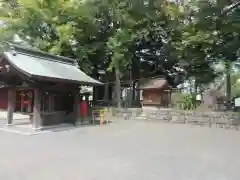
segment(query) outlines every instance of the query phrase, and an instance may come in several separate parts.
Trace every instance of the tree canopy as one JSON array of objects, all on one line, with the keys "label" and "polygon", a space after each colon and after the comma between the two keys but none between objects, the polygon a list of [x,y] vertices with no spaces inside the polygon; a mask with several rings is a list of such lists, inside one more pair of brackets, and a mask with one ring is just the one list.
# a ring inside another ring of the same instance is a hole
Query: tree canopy
[{"label": "tree canopy", "polygon": [[1,29],[1,40],[10,40],[16,35],[29,44],[42,50],[61,55],[77,59],[79,63],[79,67],[90,75],[98,77],[99,75],[98,71],[103,70],[111,74],[114,70],[119,72],[114,76],[119,76],[119,80],[129,77],[129,68],[131,68],[135,79],[142,77],[157,76],[165,76],[174,87],[187,78],[194,78],[199,86],[210,82],[219,75],[214,69],[214,65],[220,61],[226,62],[226,67],[233,62],[238,61],[240,42],[240,11],[235,4],[232,9],[228,9],[231,5],[227,0],[209,1],[205,1],[197,0],[189,2],[184,8],[179,4],[171,1],[163,0],[91,0],[84,1],[74,0],[5,0],[1,3],[0,12],[0,16],[5,25]]}]

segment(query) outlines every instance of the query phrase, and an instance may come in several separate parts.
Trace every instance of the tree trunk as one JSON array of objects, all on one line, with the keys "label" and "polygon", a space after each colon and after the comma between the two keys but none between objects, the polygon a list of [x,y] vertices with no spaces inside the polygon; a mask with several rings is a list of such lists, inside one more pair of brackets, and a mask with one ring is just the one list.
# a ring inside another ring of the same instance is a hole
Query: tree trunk
[{"label": "tree trunk", "polygon": [[129,107],[132,107],[132,103],[134,95],[133,97],[133,89],[134,91],[133,87],[132,74],[132,63],[128,66],[130,67],[129,70],[129,80],[130,84],[129,82],[130,88],[130,92],[129,103]]},{"label": "tree trunk", "polygon": [[135,99],[136,95],[136,81],[133,81],[132,85],[133,83],[132,88],[132,99],[135,103],[136,97]]},{"label": "tree trunk", "polygon": [[109,101],[109,85],[108,81],[105,82],[104,91],[104,101],[107,102]]},{"label": "tree trunk", "polygon": [[97,104],[98,96],[97,98],[98,95],[98,91],[97,93],[98,90],[96,86],[93,86],[93,104],[96,105]]},{"label": "tree trunk", "polygon": [[117,107],[120,108],[121,108],[121,87],[120,76],[120,72],[118,67],[115,67],[116,84],[115,88],[116,88],[117,104]]},{"label": "tree trunk", "polygon": [[225,65],[226,73],[225,71],[226,77],[226,95],[228,106],[231,100],[231,78],[230,69],[231,67],[229,62],[226,62]]},{"label": "tree trunk", "polygon": [[136,83],[136,90],[137,88],[136,93],[136,103],[140,105],[141,104],[140,101],[140,92],[139,88],[140,84],[140,80],[139,79]]},{"label": "tree trunk", "polygon": [[132,68],[133,74],[132,76],[134,77],[133,80],[134,78],[133,82],[134,80],[133,85],[133,91],[134,105],[140,106],[141,102],[140,104],[140,90],[138,89],[139,87],[139,83],[140,79],[139,81],[141,75],[140,72],[141,67],[140,66],[141,64],[139,59],[135,56],[132,61]]},{"label": "tree trunk", "polygon": [[239,6],[240,6],[240,1],[235,1],[237,2],[233,2],[233,3],[229,5],[224,7],[222,11],[221,15],[224,15],[231,11]]},{"label": "tree trunk", "polygon": [[109,84],[108,75],[106,71],[106,79],[104,87],[104,100],[105,102],[109,102]]},{"label": "tree trunk", "polygon": [[197,83],[196,79],[195,77],[194,87],[195,85],[194,89],[196,94],[198,93],[198,81]]},{"label": "tree trunk", "polygon": [[[98,87],[94,86],[93,87],[93,104],[96,105],[98,100]],[[98,69],[96,65],[95,65],[93,70],[93,74],[92,74],[95,79],[98,79],[99,77],[97,69]]]}]

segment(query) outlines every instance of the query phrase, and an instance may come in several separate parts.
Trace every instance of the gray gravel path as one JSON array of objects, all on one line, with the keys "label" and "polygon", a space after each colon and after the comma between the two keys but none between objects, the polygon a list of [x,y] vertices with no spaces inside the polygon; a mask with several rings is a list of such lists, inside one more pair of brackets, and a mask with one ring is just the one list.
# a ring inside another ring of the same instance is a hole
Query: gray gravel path
[{"label": "gray gravel path", "polygon": [[0,180],[240,180],[240,131],[219,129],[211,129],[186,125],[167,124],[158,122],[134,121],[122,121],[103,126],[78,128],[67,131],[56,132],[32,136],[26,136],[0,131]]}]

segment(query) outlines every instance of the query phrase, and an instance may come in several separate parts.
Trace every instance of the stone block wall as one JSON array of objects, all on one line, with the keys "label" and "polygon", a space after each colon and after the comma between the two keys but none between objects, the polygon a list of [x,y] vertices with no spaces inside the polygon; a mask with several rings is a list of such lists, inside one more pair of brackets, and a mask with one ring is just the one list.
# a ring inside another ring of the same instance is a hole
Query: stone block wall
[{"label": "stone block wall", "polygon": [[218,123],[232,121],[239,121],[240,123],[240,113],[230,112],[217,112],[211,111],[207,112],[193,111],[188,111],[173,109],[150,109],[134,108],[130,108],[128,109],[120,109],[122,110],[115,109],[113,114],[118,116],[122,116],[126,115],[131,117],[127,119],[133,119],[140,116],[148,120],[154,119],[155,120],[177,121],[185,123],[190,122],[203,122]]},{"label": "stone block wall", "polygon": [[209,120],[217,120],[217,121],[221,120],[225,121],[226,120],[239,120],[240,122],[240,115],[239,113],[229,112],[203,112],[191,111],[173,110],[161,110],[157,111],[152,111],[146,112],[146,117],[152,119],[159,119],[171,121],[171,120],[176,119],[177,116],[179,120],[180,119],[183,119],[191,121],[198,120],[198,121]]}]

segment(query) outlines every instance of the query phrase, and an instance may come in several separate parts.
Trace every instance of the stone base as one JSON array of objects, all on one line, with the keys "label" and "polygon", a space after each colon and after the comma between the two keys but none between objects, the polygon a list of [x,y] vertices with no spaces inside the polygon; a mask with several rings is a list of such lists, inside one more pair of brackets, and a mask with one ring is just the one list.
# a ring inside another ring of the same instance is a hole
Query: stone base
[{"label": "stone base", "polygon": [[36,131],[40,131],[43,130],[43,127],[34,128],[33,126],[32,130]]},{"label": "stone base", "polygon": [[59,124],[61,125],[49,126],[37,128],[32,128],[31,125],[18,125],[6,126],[2,128],[0,128],[0,131],[11,132],[11,133],[15,133],[23,135],[35,135],[47,133],[59,131],[62,131],[71,129],[76,128],[72,125],[70,124]]},{"label": "stone base", "polygon": [[7,126],[13,126],[15,124],[6,124],[5,126],[9,127]]}]

